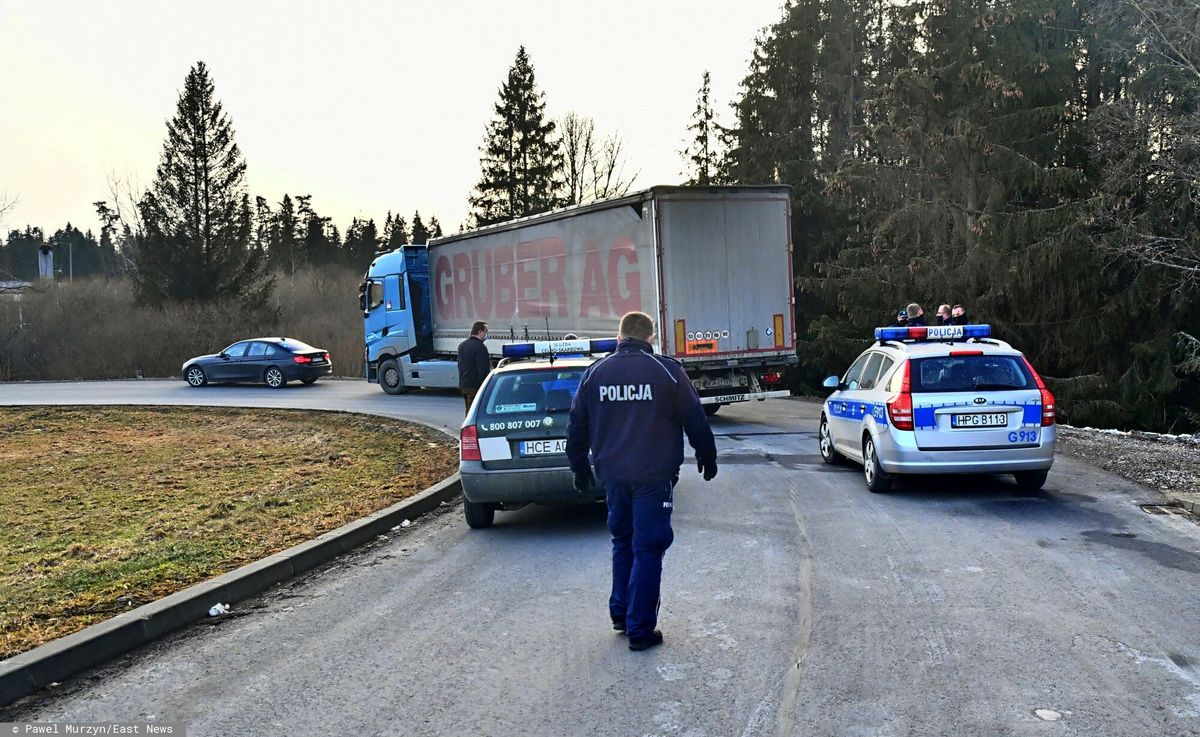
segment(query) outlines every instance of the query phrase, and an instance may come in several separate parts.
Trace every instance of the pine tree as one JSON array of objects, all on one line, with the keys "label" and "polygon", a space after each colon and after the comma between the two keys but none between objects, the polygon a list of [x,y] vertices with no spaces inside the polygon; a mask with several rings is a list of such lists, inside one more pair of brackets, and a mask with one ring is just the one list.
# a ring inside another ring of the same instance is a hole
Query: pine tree
[{"label": "pine tree", "polygon": [[499,102],[494,106],[495,118],[488,126],[481,157],[482,176],[470,200],[474,225],[481,226],[549,211],[561,203],[563,159],[556,136],[555,122],[546,119],[544,94],[537,89],[533,68],[526,50],[522,45],[499,91]]},{"label": "pine tree", "polygon": [[421,217],[419,211],[415,211],[413,218],[411,233],[412,242],[416,244],[425,244],[429,241],[430,234]]},{"label": "pine tree", "polygon": [[709,71],[705,70],[697,98],[697,103],[688,130],[693,132],[692,138],[681,154],[688,163],[687,184],[704,186],[715,183],[720,157],[716,148],[717,140],[717,132],[711,100],[711,80]]},{"label": "pine tree", "polygon": [[269,260],[272,268],[291,274],[302,264],[300,249],[300,219],[291,196],[285,193],[274,216],[273,222],[270,228],[270,246],[268,250]]},{"label": "pine tree", "polygon": [[443,237],[444,234],[441,226],[436,216],[431,216],[429,227],[429,238],[434,239]]},{"label": "pine tree", "polygon": [[343,248],[343,253],[353,267],[366,270],[381,245],[377,227],[373,220],[365,220],[355,217],[346,232]]},{"label": "pine tree", "polygon": [[391,230],[385,230],[386,246],[388,250],[395,250],[410,242],[409,233],[407,223],[403,217],[397,214],[392,222]]},{"label": "pine tree", "polygon": [[137,205],[143,229],[135,240],[135,290],[140,300],[153,305],[171,301],[208,301],[234,296],[257,305],[269,291],[272,283],[266,274],[265,254],[251,244],[251,212],[244,186],[246,166],[236,142],[229,118],[213,95],[214,87],[204,62],[198,62],[189,72],[178,101],[175,117],[167,125],[167,134],[154,183]]}]

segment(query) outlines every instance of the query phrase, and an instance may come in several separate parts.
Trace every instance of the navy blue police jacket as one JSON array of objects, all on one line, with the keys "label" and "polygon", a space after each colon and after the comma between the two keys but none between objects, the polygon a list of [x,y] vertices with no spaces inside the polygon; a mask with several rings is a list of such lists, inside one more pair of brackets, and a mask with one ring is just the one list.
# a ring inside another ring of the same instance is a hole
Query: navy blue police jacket
[{"label": "navy blue police jacket", "polygon": [[680,363],[670,358],[654,354],[649,343],[635,339],[623,339],[614,353],[596,362],[585,372],[571,407],[566,450],[572,470],[580,474],[589,470],[589,448],[592,453],[596,474],[602,481],[621,483],[652,483],[676,478],[683,461],[683,436],[685,432],[700,461],[716,461],[716,450],[713,435],[698,396]]}]

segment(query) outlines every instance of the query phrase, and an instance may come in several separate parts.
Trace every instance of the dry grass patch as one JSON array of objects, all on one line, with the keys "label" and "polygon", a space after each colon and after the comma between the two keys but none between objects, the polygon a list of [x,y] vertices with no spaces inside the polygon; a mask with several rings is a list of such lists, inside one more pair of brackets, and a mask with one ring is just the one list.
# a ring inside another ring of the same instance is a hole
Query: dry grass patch
[{"label": "dry grass patch", "polygon": [[455,472],[458,458],[454,442],[440,433],[410,423],[362,416],[299,411],[226,409],[40,408],[0,409],[0,660],[291,546],[390,505]]}]

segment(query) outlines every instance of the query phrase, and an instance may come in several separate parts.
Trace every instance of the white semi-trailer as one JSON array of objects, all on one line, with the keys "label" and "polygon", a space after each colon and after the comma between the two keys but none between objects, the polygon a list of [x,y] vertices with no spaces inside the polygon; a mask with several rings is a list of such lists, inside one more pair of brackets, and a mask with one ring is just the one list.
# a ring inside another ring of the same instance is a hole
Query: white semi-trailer
[{"label": "white semi-trailer", "polygon": [[366,376],[392,395],[417,387],[453,388],[459,385],[455,353],[477,319],[489,323],[489,350],[498,357],[504,344],[559,339],[570,332],[581,338],[612,338],[622,314],[639,309],[656,318],[655,350],[682,362],[710,413],[725,404],[788,394],[776,389],[782,367],[796,363],[789,188],[781,186],[734,186],[726,187],[655,187],[643,192],[483,228],[382,254],[372,262],[360,292],[364,316]]}]

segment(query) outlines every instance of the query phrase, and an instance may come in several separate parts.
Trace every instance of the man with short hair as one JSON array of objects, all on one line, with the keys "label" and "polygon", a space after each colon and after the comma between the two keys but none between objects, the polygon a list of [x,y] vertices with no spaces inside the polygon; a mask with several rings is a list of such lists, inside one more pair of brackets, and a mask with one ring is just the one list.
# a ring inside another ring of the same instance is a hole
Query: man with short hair
[{"label": "man with short hair", "polygon": [[484,343],[488,333],[488,325],[482,321],[475,321],[471,329],[471,335],[458,346],[457,357],[459,376],[459,386],[464,398],[466,411],[469,411],[475,396],[491,369],[491,358]]},{"label": "man with short hair", "polygon": [[965,308],[960,303],[953,306],[949,325],[965,325],[969,324],[969,320],[965,312]]},{"label": "man with short hair", "polygon": [[596,473],[604,484],[608,509],[608,524],[613,540],[613,584],[608,606],[614,629],[628,634],[630,650],[641,651],[663,643],[662,633],[656,629],[663,556],[674,539],[670,521],[673,508],[673,491],[683,459],[683,435],[696,452],[698,470],[707,482],[717,475],[715,442],[700,400],[680,362],[654,353],[651,343],[654,330],[652,319],[643,312],[629,312],[621,318],[617,351],[591,365],[582,378],[571,408],[566,449],[578,492],[585,493],[595,482],[589,457],[590,449]]},{"label": "man with short hair", "polygon": [[918,303],[910,303],[906,310],[908,319],[907,324],[911,327],[921,327],[926,325],[924,315],[923,309]]},{"label": "man with short hair", "polygon": [[951,321],[951,309],[949,304],[943,304],[938,307],[936,314],[936,318],[937,324],[941,326],[954,324]]}]

